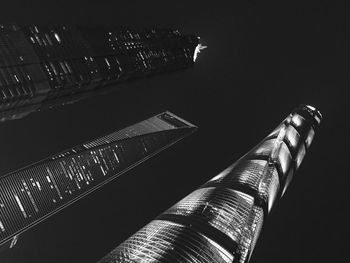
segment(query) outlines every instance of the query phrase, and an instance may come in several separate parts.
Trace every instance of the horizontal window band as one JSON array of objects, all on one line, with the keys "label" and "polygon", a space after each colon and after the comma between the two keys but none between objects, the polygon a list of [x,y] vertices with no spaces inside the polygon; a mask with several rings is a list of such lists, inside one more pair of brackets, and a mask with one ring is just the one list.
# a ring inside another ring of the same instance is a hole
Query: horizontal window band
[{"label": "horizontal window band", "polygon": [[228,183],[230,182],[218,182],[214,181],[210,182],[210,181],[199,187],[202,188],[212,187],[219,188],[224,188],[233,190],[241,192],[250,196],[254,198],[254,205],[262,208],[264,213],[264,218],[266,218],[268,213],[268,200],[264,200],[261,196],[260,197],[258,191],[252,188],[247,184],[236,182]]},{"label": "horizontal window band", "polygon": [[190,216],[177,215],[173,214],[162,214],[155,219],[160,220],[167,221],[180,224],[195,230],[199,232],[210,239],[211,239],[220,245],[225,249],[231,253],[234,254],[238,247],[238,244],[228,236],[211,225],[207,223],[207,224],[195,219]]}]

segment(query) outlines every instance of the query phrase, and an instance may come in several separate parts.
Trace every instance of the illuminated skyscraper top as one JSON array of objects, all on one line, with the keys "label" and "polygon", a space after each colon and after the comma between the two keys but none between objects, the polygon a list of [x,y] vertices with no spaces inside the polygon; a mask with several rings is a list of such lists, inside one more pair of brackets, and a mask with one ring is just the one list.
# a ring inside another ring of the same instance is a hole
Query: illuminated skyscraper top
[{"label": "illuminated skyscraper top", "polygon": [[269,214],[274,204],[285,192],[295,172],[299,167],[313,139],[315,131],[321,120],[322,116],[314,107],[303,105],[294,111],[270,134],[260,143],[235,163],[167,210],[100,260],[99,263],[134,262],[178,262],[215,263],[248,262],[260,233],[264,220]]},{"label": "illuminated skyscraper top", "polygon": [[59,97],[68,96],[78,92],[83,92],[121,81],[143,77],[148,75],[177,70],[189,67],[194,63],[195,50],[198,45],[198,37],[191,35],[181,35],[178,30],[157,29],[138,31],[108,27],[31,26],[20,26],[14,24],[10,25],[0,25],[0,112],[26,105],[39,104],[44,101],[52,100]]}]

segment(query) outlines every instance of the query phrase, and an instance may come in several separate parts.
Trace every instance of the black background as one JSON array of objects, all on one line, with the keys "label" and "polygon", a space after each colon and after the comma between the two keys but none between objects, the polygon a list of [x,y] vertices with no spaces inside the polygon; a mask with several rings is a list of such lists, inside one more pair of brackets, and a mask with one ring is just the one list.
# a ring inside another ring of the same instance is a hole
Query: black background
[{"label": "black background", "polygon": [[131,82],[117,86],[113,92],[84,100],[76,104],[32,114],[21,120],[0,123],[0,172],[3,174],[109,132],[119,129],[165,110],[169,110],[200,127],[198,132],[83,199],[24,234],[16,247],[0,254],[0,263],[45,262],[95,262],[163,211],[235,161],[263,138],[297,105],[303,102],[317,106],[324,115],[324,121],[316,134],[314,142],[291,186],[266,223],[253,255],[251,263],[272,262],[348,262],[349,233],[348,228],[348,156],[349,138],[348,97],[350,62],[350,7],[346,2],[326,1],[278,1],[274,3],[262,1],[230,1],[225,2],[175,1],[24,1],[0,1],[0,22],[76,24],[84,25],[105,24],[142,28],[154,26],[178,28],[181,32],[197,34],[208,48],[201,53],[194,68],[182,71]]}]

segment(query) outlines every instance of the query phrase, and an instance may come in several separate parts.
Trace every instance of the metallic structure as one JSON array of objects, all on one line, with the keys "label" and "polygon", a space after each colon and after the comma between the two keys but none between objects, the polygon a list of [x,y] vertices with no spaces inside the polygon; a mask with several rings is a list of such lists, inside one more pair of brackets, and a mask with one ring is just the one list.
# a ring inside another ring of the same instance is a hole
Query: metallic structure
[{"label": "metallic structure", "polygon": [[124,242],[102,259],[98,263],[127,262],[195,262],[207,263],[240,262],[248,262],[258,238],[264,219],[270,212],[276,200],[280,199],[285,192],[295,172],[299,167],[313,139],[315,129],[321,121],[321,114],[314,107],[305,105],[296,109],[270,134],[254,148],[231,166],[180,201]]},{"label": "metallic structure", "polygon": [[138,32],[130,30],[110,27],[79,27],[57,26],[19,26],[15,24],[9,25],[0,25],[0,112],[9,110],[27,105],[36,105],[65,96],[70,96],[76,93],[100,88],[110,84],[155,74],[187,68],[193,65],[195,57],[199,50],[199,38],[192,35],[182,35],[176,30],[160,29],[146,30]]},{"label": "metallic structure", "polygon": [[[4,122],[12,120],[16,120],[24,118],[31,114],[39,111],[43,111],[51,109],[63,107],[63,106],[75,104],[75,103],[85,99],[107,94],[116,89],[112,86],[107,86],[102,89],[96,89],[88,91],[75,93],[69,96],[65,96],[61,97],[51,100],[44,101],[39,104],[31,104],[13,108],[5,111],[0,111],[0,122]],[[124,84],[119,86],[125,86]]]},{"label": "metallic structure", "polygon": [[14,172],[0,177],[0,245],[7,245],[11,247],[16,243],[18,235],[74,202],[113,179],[195,131],[195,126],[169,112],[164,112],[134,125],[75,147]]}]

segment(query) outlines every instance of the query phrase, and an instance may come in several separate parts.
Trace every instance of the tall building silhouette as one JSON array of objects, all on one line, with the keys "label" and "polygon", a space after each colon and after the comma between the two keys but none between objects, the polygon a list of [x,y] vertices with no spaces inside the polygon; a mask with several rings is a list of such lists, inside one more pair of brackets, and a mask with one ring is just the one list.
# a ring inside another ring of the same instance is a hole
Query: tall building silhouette
[{"label": "tall building silhouette", "polygon": [[196,55],[199,51],[199,38],[193,35],[181,35],[178,30],[158,29],[139,31],[109,27],[38,26],[21,26],[14,24],[0,26],[0,112],[26,105],[33,105],[64,96],[69,96],[78,92],[84,92],[102,87],[106,85],[149,75],[182,69],[192,66]]},{"label": "tall building silhouette", "polygon": [[35,225],[113,179],[195,131],[195,126],[169,112],[164,112],[134,125],[83,144],[6,175],[0,177],[0,245],[5,245],[11,247],[16,243],[19,235]]},{"label": "tall building silhouette", "polygon": [[[12,120],[16,120],[21,119],[29,115],[38,111],[42,111],[55,108],[59,108],[64,106],[73,104],[83,99],[90,98],[101,95],[105,95],[115,90],[115,87],[111,86],[107,86],[102,89],[97,89],[81,92],[76,93],[66,96],[59,97],[53,100],[47,100],[37,104],[24,105],[20,107],[11,108],[4,111],[0,111],[0,122],[4,122]],[[125,86],[123,83],[119,86]]]},{"label": "tall building silhouette", "polygon": [[264,220],[270,212],[274,204],[285,192],[295,172],[299,167],[313,139],[315,130],[322,118],[320,112],[313,107],[304,105],[296,109],[270,134],[263,141],[232,165],[160,215],[154,220],[124,242],[99,261],[99,263],[126,262],[206,262],[210,263],[237,262],[248,262],[257,240]]}]

